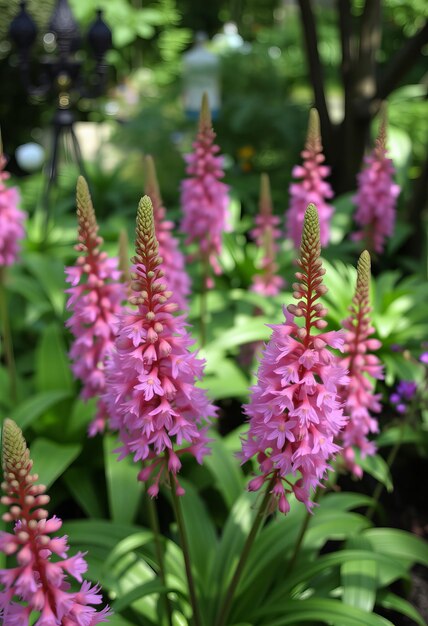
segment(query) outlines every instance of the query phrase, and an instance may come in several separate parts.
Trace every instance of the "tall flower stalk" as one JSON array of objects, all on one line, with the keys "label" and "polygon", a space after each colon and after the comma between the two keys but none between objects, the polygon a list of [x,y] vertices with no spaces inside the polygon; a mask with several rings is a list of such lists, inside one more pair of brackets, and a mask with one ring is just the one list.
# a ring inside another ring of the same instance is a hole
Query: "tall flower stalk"
[{"label": "tall flower stalk", "polygon": [[[82,552],[68,558],[67,536],[50,536],[61,528],[63,522],[56,516],[49,518],[47,510],[42,507],[50,501],[44,485],[37,484],[38,476],[31,473],[32,463],[27,446],[20,429],[12,420],[6,419],[3,426],[2,447],[2,464],[4,480],[2,487],[5,494],[0,501],[10,509],[3,516],[3,521],[15,523],[12,532],[0,531],[0,550],[7,555],[16,555],[17,566],[13,568],[0,570],[0,581],[5,588],[0,594],[0,616],[4,625],[17,626],[29,624],[34,611],[39,615],[33,626],[92,626],[107,621],[111,612],[108,606],[99,611],[93,606],[101,603],[100,587],[82,580],[82,575],[88,568]],[[77,592],[70,591],[69,575],[80,583],[80,588]]]},{"label": "tall flower stalk", "polygon": [[3,152],[1,137],[0,138],[0,269],[15,264],[18,258],[20,249],[20,241],[25,237],[24,222],[27,215],[18,208],[20,200],[19,192],[17,187],[6,187],[5,182],[11,175],[5,171],[7,160]]},{"label": "tall flower stalk", "polygon": [[163,267],[168,287],[173,292],[175,301],[178,305],[179,309],[185,311],[188,309],[187,299],[190,292],[190,282],[189,277],[185,269],[185,264],[184,257],[179,248],[178,240],[173,235],[174,223],[166,219],[166,210],[163,204],[161,196],[154,162],[152,156],[146,156],[145,161],[146,176],[145,191],[152,201],[156,236],[159,247],[159,255],[163,260]]},{"label": "tall flower stalk", "polygon": [[303,161],[302,165],[296,165],[291,172],[294,178],[301,179],[289,185],[290,203],[286,218],[286,236],[291,239],[298,250],[300,243],[305,213],[308,204],[313,203],[317,207],[320,225],[320,240],[322,246],[326,246],[330,238],[330,223],[334,208],[328,201],[333,195],[333,191],[330,185],[325,179],[330,173],[330,167],[323,164],[325,160],[322,147],[319,116],[316,109],[311,109],[309,119],[307,137],[305,147],[301,154]]},{"label": "tall flower stalk", "polygon": [[358,189],[354,201],[356,206],[355,221],[360,230],[353,235],[354,240],[363,240],[369,250],[379,254],[384,250],[386,240],[393,235],[396,216],[396,204],[401,188],[392,180],[395,172],[392,160],[387,156],[386,141],[386,115],[383,114],[374,148],[371,154],[364,158],[365,166],[358,176]]},{"label": "tall flower stalk", "polygon": [[341,397],[345,405],[345,412],[351,417],[341,435],[341,440],[343,447],[342,455],[346,465],[356,476],[361,477],[362,473],[361,467],[355,463],[355,457],[354,446],[360,451],[362,457],[375,454],[376,448],[374,443],[368,440],[368,434],[378,432],[378,422],[371,414],[381,412],[380,394],[375,394],[373,379],[383,379],[383,369],[377,356],[370,353],[382,347],[380,341],[370,337],[375,329],[371,326],[370,311],[370,281],[371,267],[369,251],[363,251],[358,262],[356,287],[350,308],[350,315],[342,324],[346,331],[344,350],[345,355],[341,362],[342,366],[349,371],[349,385],[344,386]]},{"label": "tall flower stalk", "polygon": [[[261,358],[256,384],[251,391],[250,403],[243,408],[250,420],[248,432],[242,443],[242,458],[244,462],[256,456],[260,473],[249,482],[249,491],[257,491],[265,485],[264,497],[255,518],[223,604],[219,608],[216,626],[225,626],[239,581],[254,540],[266,514],[277,509],[286,514],[290,508],[288,497],[292,493],[311,511],[313,505],[311,494],[321,483],[329,468],[328,463],[340,449],[334,441],[346,422],[338,395],[340,387],[348,382],[345,370],[328,347],[343,349],[344,337],[342,331],[318,332],[325,331],[327,309],[317,300],[328,291],[323,284],[324,271],[320,258],[320,235],[318,214],[314,205],[309,205],[306,211],[298,262],[301,270],[295,274],[298,282],[293,284],[294,296],[298,303],[285,309],[285,323],[272,326],[273,332]],[[302,325],[295,324],[294,317],[302,318]],[[287,479],[292,474],[294,481]]]},{"label": "tall flower stalk", "polygon": [[180,228],[186,236],[185,244],[189,245],[193,243],[197,243],[197,252],[189,260],[197,259],[200,263],[202,280],[201,291],[201,324],[200,328],[201,344],[205,344],[206,326],[206,304],[207,290],[214,286],[213,275],[221,274],[219,259],[222,249],[222,236],[227,227],[227,223],[229,199],[228,186],[221,181],[224,175],[223,166],[223,157],[218,155],[220,148],[214,143],[215,135],[213,128],[207,95],[203,94],[198,131],[196,139],[193,143],[193,152],[185,156],[188,178],[182,182],[181,191],[181,204],[183,215]]},{"label": "tall flower stalk", "polygon": [[72,285],[66,291],[69,295],[67,306],[73,313],[66,323],[75,338],[70,351],[70,357],[73,362],[72,369],[74,376],[82,382],[82,399],[97,398],[97,412],[89,427],[89,436],[103,432],[108,422],[108,411],[102,395],[105,389],[105,361],[113,346],[115,335],[117,316],[121,309],[121,304],[125,297],[125,287],[119,282],[120,274],[117,268],[117,259],[111,259],[99,249],[104,240],[98,235],[98,227],[87,183],[83,177],[79,177],[76,192],[78,227],[78,243],[75,248],[80,254],[74,266],[66,268],[66,281]]},{"label": "tall flower stalk", "polygon": [[0,331],[3,341],[4,356],[9,376],[10,395],[12,403],[16,402],[17,397],[16,380],[17,380],[12,337],[8,309],[5,284],[6,280],[6,268],[16,263],[20,249],[20,241],[26,236],[23,224],[26,217],[25,213],[18,208],[20,197],[17,187],[7,187],[5,181],[11,176],[5,170],[7,160],[3,152],[2,142],[0,137],[0,321],[1,325]]},{"label": "tall flower stalk", "polygon": [[200,624],[199,615],[184,526],[178,496],[185,494],[177,475],[181,467],[181,457],[186,454],[193,455],[200,464],[208,452],[207,423],[216,413],[216,409],[208,400],[204,391],[194,385],[202,377],[204,362],[188,349],[194,343],[185,329],[185,316],[172,316],[178,307],[167,287],[155,232],[152,202],[148,196],[143,196],[138,207],[133,279],[131,286],[133,293],[129,302],[137,308],[124,312],[120,317],[116,347],[108,366],[108,381],[106,397],[110,410],[112,427],[118,430],[121,443],[121,458],[131,453],[136,463],[145,462],[137,478],[149,484],[148,493],[152,498],[158,495],[161,481],[170,485],[181,538],[195,623]]},{"label": "tall flower stalk", "polygon": [[[248,434],[243,442],[242,457],[245,462],[256,455],[261,473],[250,482],[249,489],[258,491],[264,483],[274,480],[272,491],[280,511],[285,513],[289,511],[288,494],[292,492],[311,510],[312,504],[310,496],[327,472],[329,459],[340,450],[334,440],[346,423],[338,396],[339,386],[349,384],[345,369],[340,365],[336,356],[327,347],[343,349],[344,335],[343,331],[317,332],[325,329],[327,310],[318,300],[327,290],[323,283],[324,270],[320,258],[320,241],[318,213],[314,205],[310,205],[306,211],[298,264],[301,270],[295,274],[298,282],[293,284],[293,295],[298,304],[290,304],[285,311],[285,323],[272,326],[273,333],[263,353],[259,367],[257,384],[253,387],[249,404],[245,406],[245,411],[250,420]],[[286,478],[290,474],[299,478],[293,484]],[[302,326],[296,323],[294,318],[302,318]]]},{"label": "tall flower stalk", "polygon": [[252,291],[267,296],[273,296],[279,293],[284,284],[283,278],[277,274],[278,268],[276,261],[276,254],[278,250],[277,240],[280,238],[281,232],[278,227],[279,223],[279,217],[273,214],[270,186],[269,178],[267,174],[262,174],[260,184],[259,214],[255,217],[255,226],[250,234],[255,241],[258,247],[262,249],[263,256],[261,262],[260,273],[255,274],[253,280]]}]

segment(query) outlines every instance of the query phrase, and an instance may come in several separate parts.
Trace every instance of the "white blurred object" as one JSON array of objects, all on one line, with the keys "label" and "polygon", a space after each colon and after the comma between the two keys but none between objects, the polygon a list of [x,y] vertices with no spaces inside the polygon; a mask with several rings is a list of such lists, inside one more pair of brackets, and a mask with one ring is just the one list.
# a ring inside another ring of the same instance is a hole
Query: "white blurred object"
[{"label": "white blurred object", "polygon": [[220,107],[220,90],[219,61],[218,57],[207,49],[207,37],[205,33],[198,33],[195,45],[187,52],[183,56],[183,95],[185,114],[192,119],[197,119],[200,111],[202,96],[207,92],[211,113],[214,120],[217,116]]},{"label": "white blurred object", "polygon": [[215,48],[222,52],[230,50],[238,50],[243,46],[244,42],[243,38],[239,34],[237,26],[233,21],[225,23],[221,32],[217,34],[213,37],[213,43],[215,44]]},{"label": "white blurred object", "polygon": [[34,172],[40,169],[45,159],[45,151],[42,145],[32,142],[21,145],[17,148],[15,152],[16,161],[21,169],[28,172]]}]

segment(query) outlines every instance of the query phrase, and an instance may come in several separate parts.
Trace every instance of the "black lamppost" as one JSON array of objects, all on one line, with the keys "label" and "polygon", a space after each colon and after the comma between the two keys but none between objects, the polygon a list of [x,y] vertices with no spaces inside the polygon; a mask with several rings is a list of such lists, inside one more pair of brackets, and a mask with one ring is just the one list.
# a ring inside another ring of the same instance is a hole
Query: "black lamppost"
[{"label": "black lamppost", "polygon": [[26,10],[26,0],[20,1],[20,10],[10,25],[9,33],[18,50],[20,72],[24,86],[28,94],[34,96],[45,96],[55,93],[57,106],[52,122],[53,134],[52,146],[48,164],[48,174],[45,198],[47,204],[50,189],[57,176],[58,150],[61,137],[71,139],[71,144],[78,167],[83,173],[83,164],[79,144],[73,128],[75,116],[71,108],[72,100],[82,97],[96,97],[102,94],[105,88],[108,67],[105,62],[105,54],[112,46],[112,36],[110,30],[102,18],[102,10],[97,10],[97,17],[88,30],[86,39],[95,61],[95,69],[89,86],[85,85],[81,76],[82,62],[76,55],[82,44],[82,39],[78,25],[72,13],[67,0],[57,0],[47,31],[48,38],[51,44],[56,44],[56,56],[46,56],[40,60],[40,74],[37,84],[32,83],[30,68],[30,51],[36,39],[37,28],[33,20]]}]

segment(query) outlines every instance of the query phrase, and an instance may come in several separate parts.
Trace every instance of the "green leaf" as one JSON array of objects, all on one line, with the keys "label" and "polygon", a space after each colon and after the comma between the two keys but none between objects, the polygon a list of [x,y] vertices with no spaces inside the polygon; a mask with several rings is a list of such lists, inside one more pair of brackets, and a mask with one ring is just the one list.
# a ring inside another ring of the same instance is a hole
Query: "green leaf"
[{"label": "green leaf", "polygon": [[65,282],[64,267],[62,262],[51,255],[47,256],[34,253],[24,255],[24,261],[29,271],[34,275],[49,299],[55,312],[58,317],[62,317],[65,299]]},{"label": "green leaf", "polygon": [[399,561],[388,555],[380,554],[373,551],[370,545],[370,550],[350,550],[346,549],[324,555],[318,556],[314,562],[305,562],[286,576],[286,580],[276,589],[271,596],[271,601],[275,601],[285,597],[298,585],[303,583],[310,586],[312,578],[332,568],[340,567],[351,560],[354,562],[365,561],[372,559],[377,563],[379,571],[395,569],[396,573],[396,579],[402,577],[406,571],[406,567]]},{"label": "green leaf", "polygon": [[[272,321],[262,316],[256,317],[242,316],[237,321],[236,325],[229,329],[223,332],[220,336],[215,339],[214,346],[216,350],[225,349],[230,349],[237,346],[258,341],[266,341],[270,337],[272,330],[266,325]],[[210,343],[206,347],[207,352],[212,347]]]},{"label": "green leaf", "polygon": [[218,546],[215,553],[211,570],[207,582],[207,589],[211,589],[211,594],[207,601],[206,609],[207,621],[213,623],[218,607],[218,603],[230,580],[251,525],[254,513],[254,508],[258,493],[243,492],[240,497],[235,503],[228,517]]},{"label": "green leaf", "polygon": [[55,390],[66,390],[71,392],[73,389],[73,384],[69,361],[67,355],[62,330],[57,324],[51,324],[44,329],[40,340],[36,350],[36,372],[35,381],[36,387],[39,392],[45,392]]},{"label": "green leaf", "polygon": [[388,492],[393,492],[393,485],[389,467],[383,458],[378,454],[367,456],[362,459],[357,448],[355,452],[357,464],[361,466],[363,470],[375,478],[385,486]]},{"label": "green leaf", "polygon": [[133,521],[140,503],[144,486],[142,482],[137,480],[137,468],[131,457],[126,457],[119,461],[114,451],[119,445],[116,437],[109,435],[105,435],[103,439],[104,448],[105,468],[110,513],[114,521],[124,523]]},{"label": "green leaf", "polygon": [[[284,626],[301,622],[313,621],[326,623],[335,626],[394,626],[390,621],[375,614],[371,614],[354,607],[344,604],[336,600],[319,598],[321,599],[291,600],[283,602],[283,617],[272,621],[263,621],[263,626]],[[276,612],[279,607],[270,607]]]},{"label": "green leaf", "polygon": [[387,609],[393,610],[407,616],[420,626],[427,626],[427,624],[414,606],[404,599],[387,590],[382,590],[378,595],[377,602],[379,605]]},{"label": "green leaf", "polygon": [[354,513],[345,512],[323,511],[319,510],[310,521],[309,526],[304,539],[303,546],[309,548],[322,547],[329,539],[338,540],[343,540],[350,536],[360,532],[371,524],[364,516]]},{"label": "green leaf", "polygon": [[83,545],[92,546],[99,546],[103,548],[106,558],[109,552],[121,541],[129,535],[139,531],[138,527],[132,525],[113,522],[108,520],[75,520],[64,523],[64,528],[66,528],[70,539],[71,544],[79,546]]},{"label": "green leaf", "polygon": [[37,438],[31,445],[30,455],[34,463],[34,472],[38,474],[40,482],[48,487],[67,469],[80,453],[82,446],[78,444],[72,444],[64,445],[42,438]]},{"label": "green leaf", "polygon": [[[374,606],[376,598],[376,591],[378,584],[376,559],[372,558],[365,560],[355,560],[351,558],[341,566],[341,578],[343,586],[343,592],[342,599],[344,603],[359,608],[368,612],[371,612]],[[365,550],[370,553],[371,546],[370,542],[364,537],[352,537],[347,542],[347,548]]]},{"label": "green leaf", "polygon": [[153,533],[147,530],[144,530],[128,536],[122,540],[112,549],[107,558],[104,565],[106,570],[115,569],[121,560],[130,553],[146,545],[153,540]]},{"label": "green leaf", "polygon": [[106,514],[104,507],[100,499],[100,492],[95,483],[88,474],[87,469],[80,467],[71,468],[64,474],[64,480],[73,497],[86,514],[90,517],[97,518],[103,518]]},{"label": "green leaf", "polygon": [[136,587],[113,603],[112,608],[115,612],[119,612],[123,610],[133,603],[148,595],[156,593],[166,593],[167,590],[157,579],[147,582]]},{"label": "green leaf", "polygon": [[27,399],[16,408],[12,413],[10,417],[14,420],[21,429],[25,429],[27,427],[35,420],[59,402],[71,396],[70,391],[55,390],[50,391],[41,392]]},{"label": "green leaf", "polygon": [[247,397],[249,384],[248,380],[239,367],[232,361],[226,358],[221,354],[211,353],[207,355],[207,366],[204,378],[200,386],[207,390],[209,397],[216,400],[233,397]]},{"label": "green leaf", "polygon": [[215,485],[222,495],[228,507],[230,509],[240,496],[243,490],[244,481],[242,472],[239,467],[239,463],[237,459],[231,455],[220,438],[211,430],[209,436],[215,440],[210,443],[211,454],[206,457],[204,462],[214,479]]},{"label": "green leaf", "polygon": [[391,446],[399,442],[403,444],[410,443],[422,443],[427,440],[427,433],[419,430],[407,424],[401,424],[403,425],[390,427],[379,435],[376,440],[377,447],[382,447]]},{"label": "green leaf", "polygon": [[428,544],[418,537],[403,530],[380,528],[372,528],[364,531],[364,535],[370,542],[374,551],[390,555],[411,563],[419,563],[428,567]]}]

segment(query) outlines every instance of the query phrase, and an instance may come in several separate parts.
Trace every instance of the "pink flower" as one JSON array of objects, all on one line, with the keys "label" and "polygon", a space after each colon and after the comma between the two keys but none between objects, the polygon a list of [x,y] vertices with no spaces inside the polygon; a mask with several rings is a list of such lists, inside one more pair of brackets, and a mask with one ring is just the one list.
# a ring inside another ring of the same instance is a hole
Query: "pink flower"
[{"label": "pink flower", "polygon": [[[220,148],[214,144],[215,134],[213,130],[207,97],[204,94],[199,121],[199,129],[196,140],[193,144],[194,152],[185,156],[187,164],[186,172],[190,177],[182,182],[181,193],[181,202],[183,217],[180,227],[182,232],[186,233],[186,244],[197,243],[198,251],[194,256],[201,259],[204,265],[211,267],[215,274],[220,274],[221,270],[218,259],[222,249],[222,235],[226,228],[229,199],[227,186],[219,180],[223,177],[223,158],[216,155]],[[207,286],[212,288],[212,278],[208,278]]]},{"label": "pink flower", "polygon": [[250,233],[253,238],[259,247],[263,249],[263,257],[261,263],[261,272],[253,277],[252,291],[267,296],[273,296],[279,293],[284,284],[284,280],[276,274],[278,267],[275,260],[275,254],[278,249],[277,241],[281,234],[278,228],[279,218],[272,214],[272,205],[269,180],[267,174],[262,174],[261,181],[259,209],[259,213],[255,219],[256,226]]},{"label": "pink flower", "polygon": [[330,222],[334,209],[326,200],[333,197],[332,187],[324,180],[330,173],[330,167],[322,164],[325,158],[322,152],[319,117],[316,109],[312,109],[310,113],[308,131],[305,148],[302,152],[303,165],[293,167],[292,176],[301,180],[290,185],[290,205],[286,217],[286,236],[292,239],[296,248],[299,248],[306,209],[309,203],[314,203],[318,210],[320,226],[320,241],[322,246],[327,246],[330,236]]},{"label": "pink flower", "polygon": [[17,187],[8,187],[2,182],[9,178],[9,174],[4,170],[7,161],[5,156],[1,152],[1,141],[0,143],[0,267],[9,266],[16,262],[20,248],[19,242],[25,237],[25,233],[23,223],[27,215],[17,207],[20,199]]},{"label": "pink flower", "polygon": [[397,198],[400,192],[400,187],[392,181],[395,170],[391,159],[386,156],[386,121],[384,116],[381,123],[375,147],[371,154],[364,159],[366,166],[358,175],[358,190],[354,200],[357,208],[355,214],[355,221],[361,230],[353,235],[353,239],[358,240],[364,239],[368,249],[380,254],[384,249],[386,238],[392,236],[395,223]]},{"label": "pink flower", "polygon": [[[323,271],[320,259],[319,221],[315,205],[309,205],[305,217],[299,261],[300,270],[296,275],[299,282],[292,284],[297,305],[289,305],[285,312],[285,323],[272,326],[272,335],[264,350],[259,367],[257,383],[253,388],[249,404],[244,407],[250,420],[248,434],[243,442],[242,457],[244,462],[256,455],[262,480],[258,477],[250,483],[250,490],[258,490],[264,482],[268,482],[270,491],[280,511],[287,513],[289,506],[286,495],[292,492],[311,510],[310,492],[319,485],[329,467],[328,462],[340,449],[335,440],[346,423],[337,390],[348,383],[346,371],[327,347],[342,348],[344,339],[343,332],[315,332],[325,329],[327,310],[317,300],[327,291],[322,282]],[[296,324],[295,317],[303,317],[303,326]],[[297,481],[289,482],[288,475],[298,477]]]},{"label": "pink flower", "polygon": [[129,310],[120,316],[116,348],[108,365],[108,377],[105,397],[111,413],[111,426],[119,430],[119,437],[122,443],[121,457],[132,454],[135,461],[145,461],[138,478],[143,481],[152,480],[148,492],[154,497],[158,494],[160,481],[171,472],[176,482],[177,495],[184,492],[178,484],[176,476],[181,466],[180,456],[187,452],[193,455],[199,463],[208,451],[206,427],[200,427],[216,414],[216,409],[209,403],[203,390],[195,386],[195,381],[202,377],[204,362],[188,349],[194,343],[185,329],[185,316],[174,317],[172,313],[179,307],[171,299],[172,293],[167,290],[161,258],[158,253],[158,243],[155,235],[152,203],[146,195],[140,202],[137,216],[136,255],[133,260],[135,264],[131,287],[135,295],[130,298],[130,303],[137,306],[136,310]]},{"label": "pink flower", "polygon": [[75,377],[83,382],[81,395],[84,400],[98,396],[97,413],[89,427],[89,435],[93,436],[99,432],[103,432],[108,420],[108,412],[104,400],[99,397],[105,390],[105,365],[106,359],[113,346],[116,332],[117,315],[121,309],[121,304],[125,297],[124,286],[118,282],[121,273],[117,270],[117,260],[108,258],[106,253],[100,251],[100,245],[104,242],[98,235],[98,227],[87,184],[83,177],[79,177],[77,185],[77,211],[79,226],[79,242],[75,248],[82,254],[78,258],[75,266],[65,268],[67,282],[73,286],[65,291],[69,296],[67,306],[73,313],[66,323],[75,338],[70,351],[70,357],[73,361],[72,370]]},{"label": "pink flower", "polygon": [[343,322],[343,327],[347,330],[345,338],[344,351],[345,355],[341,362],[342,366],[349,370],[349,385],[343,387],[341,391],[341,397],[345,405],[345,412],[351,417],[340,436],[345,464],[356,476],[361,477],[362,473],[361,467],[356,464],[353,446],[359,449],[362,457],[375,454],[376,449],[374,443],[367,439],[368,434],[378,432],[378,424],[376,419],[372,417],[371,412],[380,412],[381,408],[380,400],[381,394],[374,394],[374,387],[373,378],[378,379],[383,378],[383,370],[378,358],[370,353],[381,346],[380,341],[369,337],[374,331],[370,321],[369,291],[370,287],[370,254],[365,250],[358,260],[356,290],[351,304],[349,317]]},{"label": "pink flower", "polygon": [[179,249],[177,239],[173,236],[172,231],[174,226],[173,222],[166,220],[166,210],[163,206],[158,184],[154,162],[151,156],[147,156],[145,160],[147,175],[145,189],[146,194],[150,197],[153,207],[155,226],[155,231],[159,246],[159,254],[163,261],[163,266],[167,279],[168,289],[172,291],[176,302],[180,310],[188,310],[187,298],[190,292],[190,280],[185,268],[184,256]]},{"label": "pink flower", "polygon": [[[48,512],[41,507],[49,502],[44,485],[36,485],[37,475],[31,475],[32,462],[22,432],[12,420],[6,419],[3,428],[3,465],[4,482],[2,486],[5,494],[0,501],[9,508],[9,512],[3,515],[4,522],[16,522],[12,533],[0,531],[0,550],[9,555],[16,555],[17,567],[0,570],[0,581],[5,588],[0,594],[0,616],[4,625],[28,625],[30,614],[34,611],[41,613],[34,626],[92,626],[105,621],[112,614],[108,606],[98,612],[91,604],[98,604],[103,600],[96,585],[91,592],[89,583],[82,581],[81,574],[87,570],[84,554],[78,553],[74,557],[66,558],[68,547],[66,537],[50,537],[50,533],[58,531],[63,523],[56,517],[48,519]],[[70,584],[67,580],[67,572],[83,585],[78,593],[69,591]],[[24,607],[18,602],[25,602]]]}]

